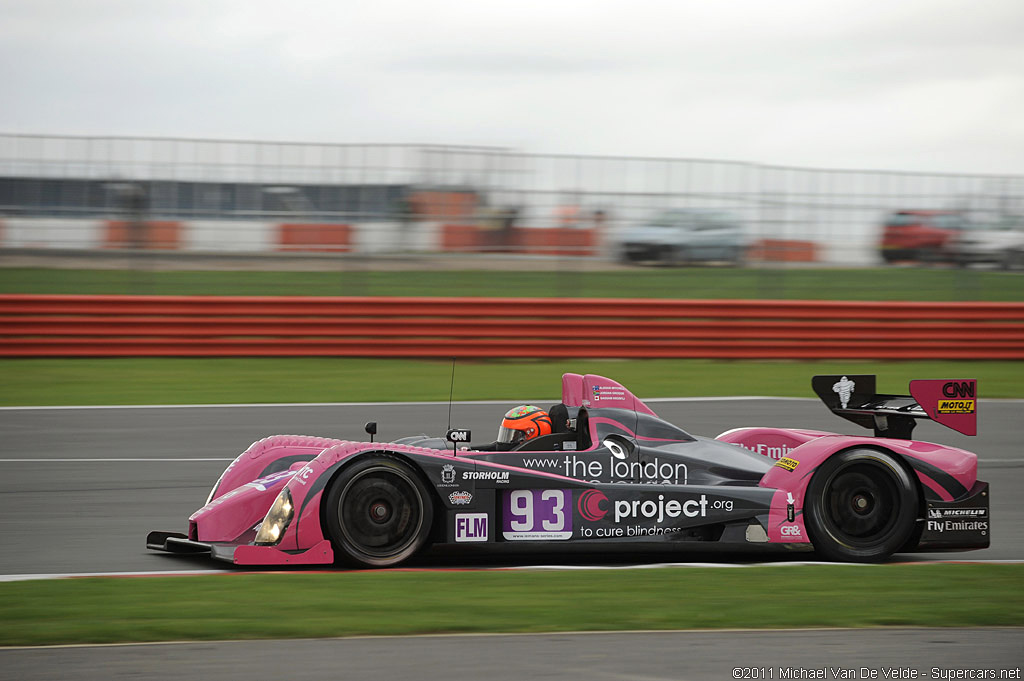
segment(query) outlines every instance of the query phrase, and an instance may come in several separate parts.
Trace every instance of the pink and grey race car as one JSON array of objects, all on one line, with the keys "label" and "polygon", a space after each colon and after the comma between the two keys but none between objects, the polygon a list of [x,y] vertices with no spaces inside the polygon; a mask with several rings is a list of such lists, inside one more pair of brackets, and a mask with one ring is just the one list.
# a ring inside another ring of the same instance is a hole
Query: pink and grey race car
[{"label": "pink and grey race car", "polygon": [[472,448],[469,431],[449,430],[446,438],[418,436],[387,443],[373,442],[374,424],[367,424],[369,443],[283,434],[255,442],[225,469],[204,506],[189,517],[187,533],[150,532],[147,548],[181,554],[204,554],[240,565],[299,565],[340,563],[360,567],[398,566],[429,546],[442,550],[458,546],[484,551],[505,548],[665,551],[677,554],[721,548],[811,550],[826,561],[879,562],[898,552],[977,549],[989,547],[989,485],[977,479],[977,455],[960,449],[910,439],[916,419],[928,418],[965,434],[975,434],[977,404],[975,380],[914,380],[907,396],[876,394],[874,375],[816,376],[811,387],[835,414],[874,431],[872,436],[852,436],[792,428],[737,428],[711,439],[695,436],[663,420],[621,384],[599,375],[563,374],[561,402],[549,410],[553,431],[499,451]]}]

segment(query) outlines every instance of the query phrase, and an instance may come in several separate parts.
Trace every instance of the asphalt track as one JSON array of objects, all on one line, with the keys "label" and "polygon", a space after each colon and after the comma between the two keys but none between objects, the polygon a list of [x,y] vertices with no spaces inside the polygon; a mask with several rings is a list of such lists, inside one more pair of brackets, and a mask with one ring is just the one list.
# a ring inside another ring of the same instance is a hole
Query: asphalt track
[{"label": "asphalt track", "polygon": [[[0,519],[5,548],[0,554],[0,580],[11,575],[166,571],[220,568],[226,565],[146,551],[143,540],[150,529],[185,530],[187,516],[200,507],[226,463],[258,438],[279,433],[305,434],[364,440],[363,424],[372,419],[379,423],[378,439],[387,440],[418,433],[442,434],[447,426],[448,404],[285,405],[196,407],[0,409],[0,495],[6,508]],[[992,483],[993,546],[969,553],[900,555],[894,560],[1024,560],[1024,456],[1020,450],[1022,401],[984,399],[979,406],[979,437],[969,438],[930,422],[919,424],[915,437],[963,447],[979,454],[980,477]],[[700,435],[713,436],[732,427],[767,425],[797,426],[857,434],[858,428],[832,415],[816,400],[791,399],[652,400],[650,404],[662,417]],[[504,411],[515,403],[456,403],[452,410],[452,425],[472,428],[475,442],[491,441]],[[616,556],[614,564],[643,561],[752,560],[751,556],[669,554],[654,556]],[[460,565],[524,565],[539,560],[521,556],[484,560],[459,556]],[[559,561],[608,563],[608,557],[545,556],[540,562]],[[783,555],[778,560],[814,558],[808,554]]]},{"label": "asphalt track", "polygon": [[[734,667],[752,667],[755,681],[780,679],[785,671],[837,678],[841,670],[853,670],[859,679],[951,679],[945,670],[992,670],[992,679],[1020,678],[1022,631],[1018,629],[619,633],[380,638],[0,649],[0,679],[53,679],[70,675],[83,680],[220,678],[226,681],[272,678],[305,679],[478,679],[517,681],[525,678],[653,680],[657,679],[720,680],[733,678]],[[0,496],[6,508],[0,519],[4,540],[0,558],[0,580],[29,575],[202,570],[226,566],[150,552],[143,547],[146,534],[151,529],[184,529],[187,516],[204,502],[209,489],[229,460],[254,440],[271,434],[292,433],[363,439],[363,422],[379,421],[379,440],[419,433],[441,434],[447,426],[448,404],[403,405],[288,405],[201,407],[0,409]],[[968,438],[931,423],[920,424],[916,437],[964,447],[980,454],[980,476],[992,483],[993,547],[969,553],[903,555],[894,560],[1023,560],[1024,552],[1024,459],[1019,448],[1022,401],[981,401],[979,437]],[[713,435],[740,425],[787,425],[855,433],[857,427],[836,418],[814,399],[651,400],[655,412],[698,435]],[[558,563],[605,566],[660,561],[712,560],[736,563],[767,560],[765,556],[670,555],[644,556],[454,558],[461,565],[482,567]],[[473,429],[475,441],[490,441],[505,410],[514,403],[455,403],[452,424]],[[420,563],[426,567],[450,565],[452,560],[429,556]]]},{"label": "asphalt track", "polygon": [[586,634],[392,637],[367,638],[24,649],[0,649],[0,679],[30,681],[72,678],[88,681],[143,679],[243,681],[281,679],[289,681],[391,679],[406,681],[522,681],[526,679],[557,679],[561,681],[658,681],[662,680],[725,681],[735,678],[768,681],[790,678],[855,679],[859,681],[981,679],[1021,679],[1021,631],[1017,629],[877,629],[873,630],[614,633]]}]

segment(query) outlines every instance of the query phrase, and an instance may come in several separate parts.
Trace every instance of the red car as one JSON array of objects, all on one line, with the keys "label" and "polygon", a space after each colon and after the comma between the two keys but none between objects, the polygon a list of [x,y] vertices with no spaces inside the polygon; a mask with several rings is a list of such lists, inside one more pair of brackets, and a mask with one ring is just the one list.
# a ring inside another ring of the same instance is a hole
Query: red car
[{"label": "red car", "polygon": [[880,247],[881,256],[886,263],[903,260],[930,261],[946,260],[949,256],[947,246],[951,239],[967,225],[963,214],[955,211],[925,210],[904,210],[891,213],[886,219]]}]

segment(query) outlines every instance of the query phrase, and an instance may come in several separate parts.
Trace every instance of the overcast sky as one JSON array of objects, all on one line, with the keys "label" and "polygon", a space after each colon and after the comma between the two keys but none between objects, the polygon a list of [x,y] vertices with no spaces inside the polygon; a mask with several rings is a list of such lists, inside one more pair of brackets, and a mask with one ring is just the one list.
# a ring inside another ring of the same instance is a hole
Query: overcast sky
[{"label": "overcast sky", "polygon": [[475,144],[549,153],[705,158],[820,167],[1024,174],[1024,0],[799,0],[619,0],[404,0],[352,1],[174,0],[0,0],[0,132],[306,141]]}]

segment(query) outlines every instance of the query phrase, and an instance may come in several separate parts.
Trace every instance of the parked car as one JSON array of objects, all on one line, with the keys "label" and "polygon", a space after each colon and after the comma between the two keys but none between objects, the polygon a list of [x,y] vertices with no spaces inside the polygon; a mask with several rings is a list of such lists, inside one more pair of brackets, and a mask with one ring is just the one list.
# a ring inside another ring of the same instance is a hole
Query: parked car
[{"label": "parked car", "polygon": [[1024,218],[1007,216],[993,222],[973,224],[960,231],[950,242],[949,248],[956,263],[963,266],[975,263],[992,263],[1007,269],[1024,266]]},{"label": "parked car", "polygon": [[901,210],[889,214],[885,221],[880,247],[880,254],[886,263],[904,260],[932,262],[950,259],[949,243],[959,231],[967,227],[967,221],[962,213],[955,211],[925,210]]},{"label": "parked car", "polygon": [[654,261],[668,263],[723,261],[738,264],[743,261],[745,246],[744,230],[738,219],[727,213],[711,210],[673,209],[661,212],[649,221],[629,227],[619,236],[617,250],[619,259],[626,262]]}]

